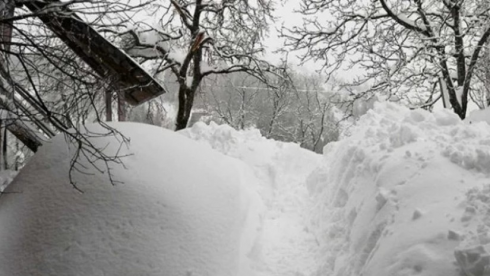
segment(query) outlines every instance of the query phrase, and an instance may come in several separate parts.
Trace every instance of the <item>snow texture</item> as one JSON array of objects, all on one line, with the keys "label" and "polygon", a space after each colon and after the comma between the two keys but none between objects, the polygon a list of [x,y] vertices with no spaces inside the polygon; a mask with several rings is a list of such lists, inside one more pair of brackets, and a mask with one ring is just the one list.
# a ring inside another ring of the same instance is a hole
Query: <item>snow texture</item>
[{"label": "snow texture", "polygon": [[402,14],[397,15],[398,19],[404,22],[404,24],[418,27],[419,28],[424,31],[427,29],[423,22],[420,18],[416,19],[415,21],[409,18],[406,15]]},{"label": "snow texture", "polygon": [[469,115],[466,120],[470,122],[470,123],[485,122],[490,125],[490,108],[485,108],[487,109],[479,110],[473,110]]},{"label": "snow texture", "polygon": [[[50,143],[42,147],[0,197],[0,239],[0,275],[20,276],[31,275],[160,275],[236,275],[241,269],[241,250],[246,249],[246,245],[242,245],[241,236],[247,236],[248,221],[254,217],[247,210],[252,210],[253,194],[249,193],[245,180],[253,179],[243,164],[168,130],[146,125],[126,123],[113,125],[131,138],[129,149],[123,148],[121,154],[134,154],[124,159],[126,168],[114,165],[113,172],[117,179],[124,180],[122,184],[111,185],[106,175],[94,172],[94,175],[75,174],[78,186],[84,193],[77,192],[68,181],[68,172],[71,155],[63,136],[58,136]],[[105,150],[114,153],[119,147],[119,143],[110,137],[94,139],[94,143],[102,147],[111,142]]]},{"label": "snow texture", "polygon": [[128,50],[128,54],[132,56],[145,57],[150,58],[159,57],[163,54],[157,50],[156,45],[168,53],[165,58],[175,61],[181,65],[185,59],[186,55],[185,50],[178,47],[174,45],[171,45],[168,41],[164,41],[159,33],[155,31],[139,32],[138,34],[139,38],[143,44],[148,45],[154,45],[154,48],[138,48],[138,47]]},{"label": "snow texture", "polygon": [[[129,149],[134,155],[126,158],[126,169],[114,167],[114,173],[125,182],[112,187],[105,175],[76,175],[84,194],[77,193],[69,184],[66,175],[70,156],[63,137],[57,137],[33,158],[0,198],[0,275],[123,275],[312,276],[316,275],[355,276],[490,276],[490,137],[490,126],[484,122],[464,122],[447,109],[431,113],[421,110],[412,110],[387,102],[375,103],[350,131],[351,135],[325,147],[323,156],[301,149],[298,145],[266,139],[256,130],[237,131],[226,125],[196,123],[192,128],[176,133],[153,127],[134,124],[114,124],[132,140]],[[105,138],[96,142],[104,146],[111,139]],[[112,144],[107,150],[114,150],[118,147]]]},{"label": "snow texture", "polygon": [[489,191],[490,161],[490,127],[482,123],[470,125],[460,121],[454,113],[444,109],[432,114],[422,110],[411,110],[388,103],[378,104],[360,119],[351,137],[325,146],[323,164],[309,177],[308,186],[315,203],[310,212],[310,229],[314,229],[319,245],[316,249],[317,268],[316,275],[348,276],[352,275],[379,276],[477,276],[488,275],[490,238],[487,237],[489,232],[488,215],[490,211]]},{"label": "snow texture", "polygon": [[242,271],[239,275],[248,276],[255,275],[259,276],[310,275],[314,272],[316,265],[312,249],[318,246],[313,233],[306,227],[311,203],[306,184],[307,177],[320,164],[321,156],[310,151],[301,148],[296,144],[279,142],[262,137],[258,129],[238,131],[226,125],[217,126],[214,122],[209,125],[199,122],[190,129],[185,130],[181,133],[233,158],[241,159],[253,172],[258,182],[249,184],[260,196],[263,206],[259,212],[261,221],[255,222],[258,226],[258,231],[255,236],[245,238],[251,242],[251,250],[246,253],[251,271]]}]

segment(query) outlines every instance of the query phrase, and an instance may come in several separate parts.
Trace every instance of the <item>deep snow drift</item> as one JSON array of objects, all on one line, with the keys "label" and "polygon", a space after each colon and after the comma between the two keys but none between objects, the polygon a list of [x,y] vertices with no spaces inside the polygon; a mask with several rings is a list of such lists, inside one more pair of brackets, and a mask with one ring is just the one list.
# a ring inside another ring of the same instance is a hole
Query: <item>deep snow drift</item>
[{"label": "deep snow drift", "polygon": [[[317,249],[318,275],[339,275],[406,276],[410,275],[429,276],[476,276],[489,275],[490,256],[489,218],[490,208],[490,126],[483,122],[469,124],[460,121],[456,115],[446,109],[432,114],[422,110],[411,110],[388,103],[378,104],[358,122],[351,137],[325,147],[323,164],[308,178],[308,186],[314,205],[310,211],[311,217],[309,228],[315,230],[319,245]],[[460,273],[461,268],[465,274]]]},{"label": "deep snow drift", "polygon": [[256,236],[247,238],[252,242],[252,250],[247,253],[252,272],[239,274],[245,276],[260,275],[266,276],[299,275],[310,275],[315,272],[317,264],[312,249],[318,246],[313,233],[306,227],[309,214],[310,200],[306,186],[306,178],[320,163],[322,156],[301,148],[297,144],[280,142],[267,139],[261,136],[258,130],[237,131],[226,125],[219,126],[213,123],[208,126],[202,123],[197,123],[190,129],[182,131],[184,135],[208,145],[214,149],[229,156],[243,161],[254,173],[257,183],[248,183],[260,196],[265,207],[258,212],[261,218]]},{"label": "deep snow drift", "polygon": [[[129,150],[124,147],[121,154],[131,153],[135,155],[124,158],[127,169],[114,165],[114,174],[123,184],[111,185],[106,175],[98,173],[92,175],[76,174],[76,181],[83,194],[77,191],[69,184],[67,172],[71,158],[63,136],[59,136],[40,150],[7,188],[0,198],[0,275],[18,276],[35,275],[89,275],[93,276],[112,275],[234,275],[243,270],[242,250],[247,250],[247,245],[241,241],[241,236],[251,236],[247,232],[257,230],[248,228],[254,218],[248,211],[253,204],[253,195],[249,193],[245,181],[253,179],[253,175],[237,160],[230,158],[168,130],[146,125],[125,123],[114,125],[124,134],[131,138]],[[110,152],[119,149],[119,143],[111,138],[112,144],[105,150]],[[110,138],[98,138],[93,141],[100,146],[105,146]]]},{"label": "deep snow drift", "polygon": [[[117,128],[132,139],[129,149],[134,155],[125,159],[126,168],[113,168],[124,184],[112,186],[104,175],[77,175],[85,194],[80,194],[69,185],[66,174],[69,158],[63,137],[59,137],[40,151],[7,189],[0,199],[0,275],[120,275],[299,276],[322,275],[347,276],[477,276],[490,275],[490,236],[490,126],[474,117],[470,125],[446,109],[432,114],[422,110],[411,110],[388,103],[380,103],[364,115],[345,139],[327,146],[323,156],[302,149],[297,145],[264,139],[257,130],[236,131],[228,126],[198,124],[178,134],[154,127],[134,124],[116,124]],[[103,146],[108,140],[97,142]]]}]

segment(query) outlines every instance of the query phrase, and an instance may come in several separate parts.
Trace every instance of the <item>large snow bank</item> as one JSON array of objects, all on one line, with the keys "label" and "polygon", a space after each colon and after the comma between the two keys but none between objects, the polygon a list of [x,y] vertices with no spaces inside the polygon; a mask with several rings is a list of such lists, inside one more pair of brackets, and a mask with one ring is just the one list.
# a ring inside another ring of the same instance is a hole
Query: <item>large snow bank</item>
[{"label": "large snow bank", "polygon": [[485,123],[468,124],[460,121],[456,115],[446,109],[432,114],[422,110],[411,110],[388,103],[378,104],[364,116],[352,131],[353,135],[341,141],[327,145],[324,150],[324,163],[308,178],[308,187],[315,204],[310,210],[310,229],[314,229],[319,245],[316,249],[317,275],[412,276],[475,276],[490,275],[490,228],[490,127]]},{"label": "large snow bank", "polygon": [[317,242],[313,234],[307,227],[311,198],[306,187],[306,179],[321,162],[321,156],[310,151],[300,148],[298,144],[280,142],[262,137],[259,130],[253,129],[237,131],[229,126],[212,123],[208,125],[199,122],[189,129],[182,131],[181,133],[233,158],[243,161],[253,171],[257,181],[252,187],[260,195],[265,207],[256,212],[260,214],[260,221],[256,222],[258,232],[253,236],[245,237],[252,244],[252,250],[247,253],[248,261],[251,268],[250,272],[241,271],[243,276],[261,275],[265,276],[310,275],[315,272],[317,265],[312,249],[317,248]]},{"label": "large snow bank", "polygon": [[[389,103],[377,103],[351,130],[352,135],[325,147],[323,156],[301,149],[298,145],[265,139],[257,130],[237,131],[226,125],[197,123],[191,128],[176,134],[159,128],[134,124],[116,124],[117,128],[132,139],[129,150],[135,154],[125,159],[126,169],[114,167],[117,177],[125,182],[112,187],[105,175],[76,175],[84,195],[73,189],[67,179],[69,155],[63,138],[59,137],[41,150],[0,197],[0,275],[154,275],[299,276],[322,275],[345,276],[490,276],[490,126],[483,122],[465,123],[447,109],[432,114],[422,110],[411,110]],[[118,146],[113,145],[107,150],[115,150]],[[106,138],[98,143],[105,146]]]},{"label": "large snow bank", "polygon": [[[258,220],[250,210],[259,210],[255,205],[261,202],[249,190],[247,181],[254,183],[256,179],[244,164],[173,132],[147,125],[126,123],[113,125],[131,140],[129,148],[123,147],[120,154],[134,154],[123,159],[126,169],[113,164],[113,175],[124,183],[113,186],[106,175],[98,173],[92,175],[76,174],[75,178],[82,193],[75,190],[70,184],[68,178],[69,162],[72,156],[63,136],[58,136],[51,142],[43,146],[0,197],[0,275],[19,276],[74,275],[159,275],[213,275],[238,275],[239,271],[245,271],[244,252],[251,251],[243,237],[251,237],[256,230],[246,227]],[[113,138],[97,138],[92,141],[101,147],[111,142],[105,150],[108,154],[120,148]]]},{"label": "large snow bank", "polygon": [[[130,153],[135,154],[123,159],[125,167],[113,167],[113,175],[125,183],[112,186],[105,174],[76,175],[78,186],[84,193],[78,193],[68,182],[69,161],[72,155],[63,137],[57,137],[34,157],[0,198],[0,275],[180,275],[273,276],[310,274],[316,268],[311,248],[317,246],[312,233],[305,227],[310,198],[305,183],[306,177],[320,164],[321,156],[293,144],[264,139],[258,130],[236,131],[225,125],[196,123],[193,127],[178,134],[154,127],[135,124],[114,124],[116,128],[131,139],[128,150],[124,146],[121,155]],[[114,138],[94,139],[97,145],[105,146],[110,140],[113,144],[105,150],[112,153],[119,148],[119,143],[114,143]]]}]

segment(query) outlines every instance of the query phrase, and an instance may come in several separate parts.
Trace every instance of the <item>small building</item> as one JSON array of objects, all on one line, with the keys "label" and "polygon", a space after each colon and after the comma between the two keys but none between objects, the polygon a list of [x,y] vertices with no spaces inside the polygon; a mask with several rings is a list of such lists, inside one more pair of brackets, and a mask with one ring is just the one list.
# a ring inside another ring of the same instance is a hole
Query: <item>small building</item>
[{"label": "small building", "polygon": [[[113,88],[123,95],[126,102],[132,105],[138,105],[159,96],[166,92],[165,88],[147,72],[133,59],[124,52],[105,38],[65,5],[55,5],[62,2],[57,0],[32,1],[0,0],[0,19],[7,19],[14,16],[15,8],[24,5],[37,17],[57,36],[100,76],[111,81]],[[17,120],[7,126],[8,130],[33,151],[36,151],[42,142],[42,130],[37,134],[35,128],[24,124]],[[7,20],[0,24],[0,49],[9,52],[12,36],[12,27],[15,22]],[[0,95],[8,96],[15,100],[12,93],[21,92],[4,89],[0,86]],[[10,110],[7,102],[0,101],[0,109]],[[0,54],[0,67],[5,61]],[[26,94],[18,93],[21,97]],[[38,120],[38,124],[45,124]],[[29,99],[24,100],[29,103]]]}]

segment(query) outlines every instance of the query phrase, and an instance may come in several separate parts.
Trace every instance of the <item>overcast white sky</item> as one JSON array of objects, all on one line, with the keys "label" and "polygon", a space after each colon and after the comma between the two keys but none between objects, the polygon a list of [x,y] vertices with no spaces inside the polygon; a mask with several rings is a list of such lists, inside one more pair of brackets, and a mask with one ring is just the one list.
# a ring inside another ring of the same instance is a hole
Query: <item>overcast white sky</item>
[{"label": "overcast white sky", "polygon": [[[278,54],[273,54],[273,52],[279,49],[283,48],[284,43],[284,39],[280,38],[277,29],[281,28],[282,25],[289,27],[302,24],[302,18],[300,14],[294,12],[294,10],[299,8],[300,0],[295,0],[293,1],[289,1],[282,5],[278,3],[276,11],[276,17],[278,18],[275,26],[271,26],[270,31],[270,36],[266,39],[265,44],[269,46],[268,53],[274,62],[279,62],[282,56]],[[314,72],[319,69],[321,65],[313,62],[309,62],[299,68],[305,70],[309,72]],[[299,64],[300,60],[298,57],[300,53],[298,52],[291,52],[288,57],[288,60],[293,64]]]},{"label": "overcast white sky", "polygon": [[[269,45],[268,53],[273,62],[280,62],[281,55],[273,54],[274,51],[283,47],[284,43],[284,39],[280,38],[278,32],[275,30],[283,26],[292,27],[296,25],[302,25],[302,16],[294,11],[300,8],[300,0],[288,0],[282,5],[278,2],[276,12],[277,21],[275,26],[271,26],[270,31],[270,36],[266,40],[266,45]],[[302,53],[297,51],[293,51],[289,53],[288,59],[292,65],[297,65],[298,70],[305,73],[314,73],[321,69],[323,61],[314,62],[310,61],[299,67],[300,60],[298,56]],[[347,80],[352,79],[358,75],[363,73],[361,70],[351,69],[347,71],[339,71],[337,75],[340,79]]]}]

